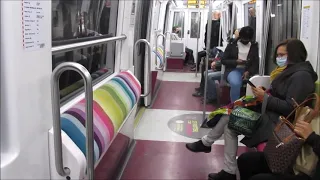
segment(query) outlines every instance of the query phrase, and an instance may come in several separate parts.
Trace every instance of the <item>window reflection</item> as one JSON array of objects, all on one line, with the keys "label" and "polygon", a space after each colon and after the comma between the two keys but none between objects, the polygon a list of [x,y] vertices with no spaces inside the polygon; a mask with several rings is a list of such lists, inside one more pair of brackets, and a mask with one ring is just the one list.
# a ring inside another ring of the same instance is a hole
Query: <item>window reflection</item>
[{"label": "window reflection", "polygon": [[176,33],[179,37],[180,38],[184,38],[184,14],[185,16],[184,12],[174,12],[173,23],[172,27],[174,27],[179,31],[175,32],[172,33]]},{"label": "window reflection", "polygon": [[[110,37],[114,36],[116,32],[117,15],[118,7],[118,0],[52,0],[52,47],[57,46],[92,40]],[[55,55],[52,57],[53,69],[59,64],[63,62],[76,62],[81,64],[88,69],[94,80],[98,80],[103,76],[108,75],[114,72],[114,65],[115,43],[109,43],[104,45],[99,45]],[[71,96],[82,90],[83,86],[83,82],[80,75],[79,76],[76,72],[68,71],[62,74],[59,84],[60,88],[60,94],[63,102]]]},{"label": "window reflection", "polygon": [[190,38],[200,38],[199,34],[200,36],[200,33],[201,21],[198,20],[201,19],[201,14],[200,12],[200,16],[199,18],[199,13],[197,12],[191,12],[191,26],[190,24],[191,28],[190,26],[191,31]]},{"label": "window reflection", "polygon": [[[299,34],[298,34],[300,26],[300,13],[296,13],[301,11],[301,0],[298,0],[290,2],[285,0],[273,0],[271,8],[271,12],[270,27],[268,39],[267,54],[266,73],[270,73],[274,69],[276,65],[272,62],[272,56],[276,46],[282,41],[288,38],[299,38]],[[288,10],[291,9],[291,11]]]}]

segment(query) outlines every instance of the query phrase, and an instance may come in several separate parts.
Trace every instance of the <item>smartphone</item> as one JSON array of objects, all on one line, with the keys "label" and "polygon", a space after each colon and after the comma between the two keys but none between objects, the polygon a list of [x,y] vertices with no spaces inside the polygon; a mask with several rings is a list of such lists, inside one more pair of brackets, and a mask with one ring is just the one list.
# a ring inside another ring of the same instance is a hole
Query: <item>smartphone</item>
[{"label": "smartphone", "polygon": [[246,83],[250,85],[252,87],[256,88],[256,87],[250,80],[246,80],[247,82]]}]

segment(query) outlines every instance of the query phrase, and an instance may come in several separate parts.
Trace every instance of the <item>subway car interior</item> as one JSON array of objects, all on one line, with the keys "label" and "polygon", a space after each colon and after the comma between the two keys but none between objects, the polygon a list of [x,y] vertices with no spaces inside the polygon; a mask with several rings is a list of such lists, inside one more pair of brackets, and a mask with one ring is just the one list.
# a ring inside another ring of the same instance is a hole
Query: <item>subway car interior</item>
[{"label": "subway car interior", "polygon": [[[0,22],[1,43],[0,48],[1,126],[1,179],[147,179],[181,179],[244,180],[238,160],[242,154],[249,152],[268,152],[268,139],[249,143],[244,139],[254,139],[258,126],[250,130],[251,134],[231,130],[241,127],[235,123],[237,102],[246,103],[248,98],[261,105],[259,119],[272,110],[283,116],[287,115],[277,105],[296,107],[287,102],[294,102],[296,95],[298,104],[314,93],[320,95],[320,83],[318,77],[320,73],[320,2],[315,0],[104,0],[0,0]],[[292,82],[291,74],[299,75],[299,82]],[[229,136],[236,132],[236,137],[232,143]],[[286,147],[280,138],[279,148]],[[273,102],[274,96],[278,96],[279,101]],[[248,119],[256,117],[251,114]],[[255,166],[249,165],[245,169]]]}]

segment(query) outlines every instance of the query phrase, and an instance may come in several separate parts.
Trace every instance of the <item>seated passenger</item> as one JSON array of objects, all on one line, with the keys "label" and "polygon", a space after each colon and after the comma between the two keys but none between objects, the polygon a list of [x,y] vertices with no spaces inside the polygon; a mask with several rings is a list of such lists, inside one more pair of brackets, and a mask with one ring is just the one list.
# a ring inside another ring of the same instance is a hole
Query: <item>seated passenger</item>
[{"label": "seated passenger", "polygon": [[[241,180],[311,180],[312,179],[316,180],[320,179],[320,162],[318,159],[318,166],[315,170],[316,174],[312,175],[315,177],[309,177],[308,175],[301,173],[297,175],[293,173],[284,174],[284,175],[273,174],[269,168],[264,154],[263,152],[249,152],[241,155],[238,159],[238,167],[240,172]],[[320,157],[320,136],[314,133],[310,124],[303,121],[298,121],[296,125],[295,132],[296,134],[305,139],[307,144],[310,145],[317,156]]]},{"label": "seated passenger", "polygon": [[[249,147],[254,147],[263,142],[266,142],[271,134],[275,126],[278,122],[279,116],[287,116],[293,111],[295,103],[292,101],[292,97],[299,104],[315,91],[315,82],[318,77],[312,66],[309,62],[306,62],[307,52],[302,42],[296,39],[291,39],[279,44],[276,48],[274,60],[279,66],[287,65],[287,68],[276,77],[271,84],[271,88],[268,94],[261,87],[253,88],[253,93],[262,103],[266,103],[266,109],[265,113],[261,115],[259,125],[251,137],[245,137],[241,142]],[[236,158],[238,146],[238,134],[228,128],[229,116],[223,116],[214,128],[198,142],[186,144],[187,149],[193,152],[211,152],[211,145],[224,134],[225,145],[224,150],[224,169],[218,173],[209,174],[209,180],[236,180],[237,163]]]},{"label": "seated passenger", "polygon": [[[184,65],[190,64],[194,64],[194,59],[193,50],[188,48],[189,47],[185,47],[185,51],[186,55],[184,62]],[[181,39],[178,34],[180,33],[179,27],[176,26],[172,28],[171,39],[172,40],[177,40]]]},{"label": "seated passenger", "polygon": [[[210,58],[208,66],[208,75],[207,98],[206,103],[211,103],[215,101],[217,97],[216,92],[215,84],[215,80],[220,80],[221,78],[221,63],[219,59],[221,58],[223,54],[222,51],[221,51],[216,48],[214,48],[210,54]],[[205,71],[202,71],[201,76],[201,78],[200,87],[195,89],[197,91],[191,95],[198,97],[202,97],[204,93],[205,81]],[[205,65],[204,66],[203,64],[202,69],[205,69]]]},{"label": "seated passenger", "polygon": [[253,37],[254,31],[251,27],[247,26],[240,29],[239,38],[227,45],[221,63],[227,67],[224,74],[227,81],[230,85],[230,98],[232,102],[240,98],[240,93],[243,81],[243,79],[249,78],[249,76],[252,76],[258,73],[259,67],[259,62],[258,43],[252,41]]},{"label": "seated passenger", "polygon": [[179,38],[178,33],[179,33],[178,28],[178,26],[177,28],[176,26],[172,28],[171,39],[172,40],[178,40],[182,38]]}]

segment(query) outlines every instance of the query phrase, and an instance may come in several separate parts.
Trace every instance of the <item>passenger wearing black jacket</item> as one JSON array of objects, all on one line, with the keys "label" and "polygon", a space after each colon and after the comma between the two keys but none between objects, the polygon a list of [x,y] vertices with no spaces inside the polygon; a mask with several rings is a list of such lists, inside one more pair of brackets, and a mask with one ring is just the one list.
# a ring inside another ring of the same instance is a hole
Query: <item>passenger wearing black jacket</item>
[{"label": "passenger wearing black jacket", "polygon": [[226,47],[223,58],[221,59],[221,63],[226,66],[225,72],[224,74],[226,79],[230,85],[230,96],[232,103],[240,98],[240,91],[242,86],[242,82],[244,78],[248,78],[258,73],[259,67],[259,54],[258,43],[253,41],[252,42],[254,31],[251,27],[247,26],[240,29],[239,38],[232,42]]},{"label": "passenger wearing black jacket", "polygon": [[[274,61],[281,67],[286,66],[288,67],[283,71],[272,81],[269,96],[261,87],[253,88],[253,92],[257,98],[266,103],[266,110],[261,116],[259,126],[251,137],[245,137],[241,142],[248,147],[255,147],[262,142],[266,142],[272,133],[275,126],[278,122],[279,116],[288,116],[294,109],[294,104],[292,97],[299,104],[305,100],[308,96],[314,92],[315,88],[315,82],[318,77],[312,66],[309,62],[306,62],[307,52],[302,42],[296,39],[292,39],[280,43],[276,48]],[[224,134],[225,145],[224,148],[224,165],[223,170],[218,173],[209,174],[209,180],[236,180],[237,162],[236,158],[238,146],[238,134],[230,129],[228,127],[229,116],[223,116],[216,126],[205,136],[198,142],[186,144],[186,147],[193,152],[211,152],[211,145]],[[247,161],[243,161],[239,168],[242,172],[242,174],[246,172],[245,170],[251,168],[256,168],[252,166],[258,166],[260,158],[257,161],[251,164],[246,164]],[[250,172],[251,173],[265,172],[255,170]]]},{"label": "passenger wearing black jacket", "polygon": [[[211,49],[215,48],[213,47],[222,46],[222,39],[221,37],[220,45],[219,44],[220,25],[220,20],[221,14],[219,11],[215,11],[212,15],[212,21],[211,34],[210,45],[210,49]],[[205,50],[203,51],[198,52],[197,61],[197,65],[198,71],[200,67],[201,58],[206,56],[206,52]],[[207,23],[206,25],[205,34],[205,38],[204,42],[206,47],[207,47]],[[195,68],[191,69],[191,70],[195,71]]]},{"label": "passenger wearing black jacket", "polygon": [[[307,52],[303,44],[300,40],[293,39],[284,42],[278,45],[275,56],[278,65],[287,65],[287,68],[271,83],[271,95],[269,96],[260,88],[253,88],[253,92],[255,96],[266,101],[267,105],[266,113],[262,117],[261,125],[259,127],[256,133],[250,138],[245,138],[242,142],[248,146],[253,146],[260,142],[266,141],[271,134],[275,125],[278,121],[279,115],[286,116],[294,110],[294,103],[291,98],[295,99],[299,103],[303,102],[308,96],[314,92],[315,88],[315,82],[318,77],[310,63],[306,62]],[[304,174],[296,175],[292,173],[281,175],[272,174],[267,164],[263,152],[252,152],[241,155],[238,160],[238,166],[242,180],[311,180],[311,178]],[[306,139],[306,143],[313,147],[315,153],[319,156],[320,154],[320,137],[313,132],[309,124],[299,121],[296,126],[295,133]],[[320,173],[320,163],[316,171],[316,172]],[[319,174],[313,179],[317,180],[320,179]]]},{"label": "passenger wearing black jacket", "polygon": [[[304,174],[297,174],[299,175],[289,174],[282,175],[272,174],[272,173],[268,166],[265,156],[263,152],[250,152],[241,155],[238,159],[238,167],[240,172],[241,180],[312,180],[320,180],[320,160],[313,176],[314,177],[310,177]],[[296,125],[295,132],[296,134],[305,139],[307,144],[310,145],[317,156],[320,157],[320,136],[314,133],[310,124],[303,121],[298,121]]]}]

